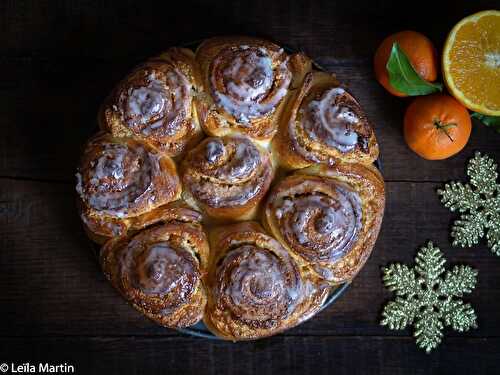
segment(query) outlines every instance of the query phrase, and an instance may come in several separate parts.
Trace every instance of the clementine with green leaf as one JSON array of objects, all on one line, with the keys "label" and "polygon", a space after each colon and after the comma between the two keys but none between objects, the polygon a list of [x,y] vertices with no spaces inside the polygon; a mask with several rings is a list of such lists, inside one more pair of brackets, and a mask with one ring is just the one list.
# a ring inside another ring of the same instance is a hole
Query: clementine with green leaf
[{"label": "clementine with green leaf", "polygon": [[445,159],[459,152],[467,143],[469,139],[471,131],[471,120],[467,109],[454,98],[451,96],[443,94],[432,94],[434,95],[422,96],[415,98],[408,108],[405,115],[404,122],[404,137],[406,142],[411,149],[420,156],[429,160],[438,160]]},{"label": "clementine with green leaf", "polygon": [[374,67],[376,78],[382,86],[388,90],[391,94],[402,97],[412,95],[424,95],[441,90],[441,86],[436,84],[428,84],[436,80],[438,73],[438,61],[436,51],[431,41],[423,34],[413,31],[401,31],[387,37],[378,48],[374,56]]}]

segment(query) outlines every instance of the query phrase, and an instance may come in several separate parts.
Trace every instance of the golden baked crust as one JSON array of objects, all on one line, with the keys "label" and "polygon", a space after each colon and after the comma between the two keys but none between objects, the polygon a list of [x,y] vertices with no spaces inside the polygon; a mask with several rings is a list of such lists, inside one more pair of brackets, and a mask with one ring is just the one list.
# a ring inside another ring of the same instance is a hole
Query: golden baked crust
[{"label": "golden baked crust", "polygon": [[101,243],[108,238],[125,235],[129,230],[142,228],[160,219],[163,212],[162,206],[180,197],[181,186],[174,162],[167,156],[159,152],[146,142],[132,138],[117,138],[108,133],[98,133],[87,142],[80,163],[77,174],[77,191],[79,195],[78,205],[83,223],[88,234],[95,241]]},{"label": "golden baked crust", "polygon": [[181,171],[184,188],[183,197],[187,202],[196,207],[200,207],[207,215],[217,219],[246,220],[255,217],[257,206],[267,192],[274,175],[274,169],[268,151],[254,143],[248,137],[238,136],[215,137],[208,137],[188,153],[181,166]]},{"label": "golden baked crust", "polygon": [[219,228],[210,235],[212,253],[207,286],[209,297],[204,322],[218,336],[234,341],[254,339],[272,335],[294,326],[315,314],[320,308],[328,294],[329,289],[328,285],[301,268],[290,254],[273,238],[266,234],[257,222],[243,222]]},{"label": "golden baked crust", "polygon": [[269,195],[265,208],[265,226],[280,242],[297,256],[319,276],[334,284],[350,281],[357,274],[368,258],[377,238],[382,220],[385,203],[383,178],[374,166],[348,163],[339,163],[332,166],[318,165],[301,170],[287,177],[277,184]]},{"label": "golden baked crust", "polygon": [[[219,37],[203,41],[195,53],[185,48],[173,48],[139,66],[120,82],[102,106],[98,118],[101,131],[87,142],[77,173],[78,208],[88,237],[103,245],[100,255],[102,268],[110,282],[133,307],[160,325],[174,328],[187,327],[202,319],[211,331],[222,338],[235,341],[255,339],[272,335],[299,324],[319,311],[328,295],[338,284],[351,281],[368,258],[378,235],[384,210],[384,183],[378,170],[371,164],[378,156],[378,147],[373,130],[357,101],[340,86],[333,75],[312,70],[311,59],[300,53],[289,55],[274,43],[250,37]],[[210,229],[210,242],[206,237],[203,226]],[[261,219],[267,231],[262,228],[256,219]]]},{"label": "golden baked crust", "polygon": [[341,88],[334,75],[328,73],[315,71],[307,74],[302,85],[289,102],[281,122],[279,131],[273,141],[273,150],[280,163],[284,168],[293,169],[304,168],[317,163],[333,164],[337,160],[367,164],[371,164],[377,159],[379,150],[373,129],[360,105],[345,89]]},{"label": "golden baked crust", "polygon": [[278,45],[261,39],[235,36],[236,37],[218,37],[206,40],[196,50],[196,59],[200,66],[204,91],[198,102],[198,110],[203,128],[211,136],[221,136],[242,133],[257,140],[265,142],[270,140],[276,132],[280,117],[292,88],[298,87],[306,72],[311,69],[311,61],[302,54],[287,55]]},{"label": "golden baked crust", "polygon": [[178,156],[201,139],[202,132],[196,111],[197,94],[201,91],[201,79],[198,67],[194,59],[194,53],[189,49],[173,47],[157,57],[151,59],[134,69],[116,88],[102,107],[99,117],[99,122],[102,129],[106,130],[119,137],[133,136],[146,140],[172,157]]},{"label": "golden baked crust", "polygon": [[202,280],[205,276],[209,254],[209,248],[206,236],[199,222],[202,216],[198,213],[184,208],[171,208],[169,212],[170,216],[161,223],[131,236],[118,237],[110,240],[103,246],[100,257],[102,269],[111,283],[134,308],[161,325],[174,328],[185,327],[195,324],[202,318],[207,298]]}]

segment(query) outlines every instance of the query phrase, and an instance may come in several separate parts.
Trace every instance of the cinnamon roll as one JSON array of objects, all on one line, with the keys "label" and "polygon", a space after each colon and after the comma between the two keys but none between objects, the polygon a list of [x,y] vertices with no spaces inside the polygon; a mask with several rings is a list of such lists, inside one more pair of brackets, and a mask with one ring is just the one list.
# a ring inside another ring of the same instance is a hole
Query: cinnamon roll
[{"label": "cinnamon roll", "polygon": [[78,169],[76,190],[79,195],[79,205],[81,216],[88,234],[95,241],[101,243],[108,238],[126,234],[129,229],[137,229],[154,222],[162,210],[162,206],[180,197],[181,187],[174,162],[167,156],[160,153],[148,143],[132,138],[118,138],[106,133],[99,133],[89,140],[86,146]]},{"label": "cinnamon roll", "polygon": [[196,112],[196,95],[201,89],[201,80],[198,68],[192,51],[182,48],[172,48],[155,58],[151,59],[137,68],[120,83],[103,106],[100,117],[101,127],[116,136],[134,136],[148,141],[170,156],[175,157],[182,153],[189,145],[193,145],[201,139],[202,133]]},{"label": "cinnamon roll", "polygon": [[125,236],[112,239],[103,246],[101,253],[101,264],[105,274],[115,288],[138,310],[154,321],[164,326],[176,328],[190,326],[202,319],[207,299],[206,291],[202,281],[208,265],[209,248],[207,238],[200,224],[201,215],[191,210],[180,208],[170,210],[170,217],[165,219],[163,223],[141,231],[129,237]]},{"label": "cinnamon roll", "polygon": [[181,167],[182,179],[185,190],[183,194],[184,199],[194,207],[199,207],[212,218],[239,220],[248,219],[254,216],[258,205],[268,190],[274,174],[273,166],[268,152],[252,142],[249,138],[238,136],[233,137],[212,137],[206,139],[188,153]]},{"label": "cinnamon roll", "polygon": [[218,336],[235,341],[266,337],[296,325],[313,315],[318,311],[326,298],[329,290],[328,286],[313,278],[297,264],[293,257],[276,240],[264,233],[260,225],[255,222],[243,222],[220,229],[213,234],[211,240],[212,248],[217,251],[212,260],[207,286],[209,299],[204,320],[207,326]]},{"label": "cinnamon roll", "polygon": [[[350,282],[368,258],[378,235],[384,210],[384,185],[381,175],[371,163],[378,157],[378,147],[372,127],[357,101],[340,86],[333,75],[312,70],[311,60],[301,53],[289,54],[276,44],[251,37],[219,37],[203,41],[195,52],[182,48],[172,48],[137,67],[117,85],[100,109],[98,120],[101,131],[87,142],[78,168],[77,185],[79,212],[88,236],[103,245],[99,255],[102,269],[112,285],[136,309],[162,326],[178,328],[194,325],[202,319],[210,331],[222,338],[235,341],[256,339],[273,335],[295,326],[318,312],[331,292],[338,284]],[[211,237],[207,238],[203,226],[211,227]]]},{"label": "cinnamon roll", "polygon": [[378,146],[373,129],[361,107],[351,94],[339,85],[334,76],[328,73],[315,71],[307,74],[301,87],[290,101],[280,126],[280,130],[273,141],[273,147],[281,165],[286,168],[295,169],[307,167],[316,163],[332,164],[337,160],[367,164],[373,163],[378,158]]},{"label": "cinnamon roll", "polygon": [[222,37],[205,40],[196,51],[196,60],[200,63],[204,92],[198,108],[202,125],[207,133],[214,136],[221,136],[241,133],[261,141],[269,141],[276,131],[280,116],[292,87],[299,85],[307,71],[311,69],[311,61],[302,54],[287,55],[280,47],[268,41],[245,37]]},{"label": "cinnamon roll", "polygon": [[281,243],[299,257],[320,277],[331,283],[339,283],[350,281],[358,272],[369,256],[377,238],[384,212],[384,184],[381,176],[377,169],[371,165],[339,163],[332,166],[318,165],[300,171],[285,178],[273,188],[265,207],[265,225],[275,237]]}]

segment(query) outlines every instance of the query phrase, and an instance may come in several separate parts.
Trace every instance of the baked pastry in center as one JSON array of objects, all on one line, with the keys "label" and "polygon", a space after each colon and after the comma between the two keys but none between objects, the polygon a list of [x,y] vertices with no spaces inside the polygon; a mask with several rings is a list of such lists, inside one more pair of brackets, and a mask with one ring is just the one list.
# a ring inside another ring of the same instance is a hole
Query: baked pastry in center
[{"label": "baked pastry in center", "polygon": [[174,47],[138,66],[116,86],[103,105],[98,117],[101,131],[87,142],[78,168],[77,179],[78,206],[87,235],[102,246],[100,253],[101,266],[110,283],[134,308],[160,325],[172,328],[184,328],[203,321],[207,329],[220,338],[235,341],[256,339],[273,335],[295,326],[315,315],[339,286],[352,281],[369,257],[379,232],[385,203],[383,178],[373,164],[379,151],[373,128],[360,104],[331,74],[313,69],[311,60],[302,53],[289,53],[275,43],[252,37],[217,37],[203,41],[195,51]]},{"label": "baked pastry in center", "polygon": [[204,140],[196,147],[190,151],[181,165],[182,182],[185,188],[183,196],[188,203],[203,210],[208,215],[213,218],[220,219],[243,220],[255,217],[257,206],[267,192],[274,175],[274,171],[269,152],[247,138],[242,136],[227,136],[225,137],[210,137]]}]

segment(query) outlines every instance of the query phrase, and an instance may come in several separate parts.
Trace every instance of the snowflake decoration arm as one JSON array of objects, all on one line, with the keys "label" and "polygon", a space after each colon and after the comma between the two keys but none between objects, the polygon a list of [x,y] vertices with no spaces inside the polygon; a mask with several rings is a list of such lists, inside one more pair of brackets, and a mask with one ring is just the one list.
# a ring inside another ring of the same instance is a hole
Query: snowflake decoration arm
[{"label": "snowflake decoration arm", "polygon": [[497,181],[498,176],[496,163],[487,155],[482,156],[478,151],[469,162],[467,169],[470,183],[452,182],[445,185],[443,189],[438,190],[442,203],[452,211],[457,211],[462,214],[453,224],[451,234],[454,246],[470,247],[479,243],[480,239],[486,235],[487,243],[492,252],[500,256],[500,185]]},{"label": "snowflake decoration arm", "polygon": [[414,268],[399,264],[392,264],[383,269],[383,281],[386,287],[396,295],[395,300],[388,303],[384,308],[382,315],[381,325],[386,326],[393,330],[401,330],[410,325],[415,325],[414,335],[417,345],[428,353],[441,343],[443,335],[442,330],[446,325],[457,331],[461,332],[477,327],[475,313],[470,304],[466,304],[460,299],[463,295],[471,292],[476,285],[477,271],[468,266],[456,266],[450,271],[446,271],[444,267],[445,261],[441,250],[430,242],[426,246],[422,247],[416,256]]}]

